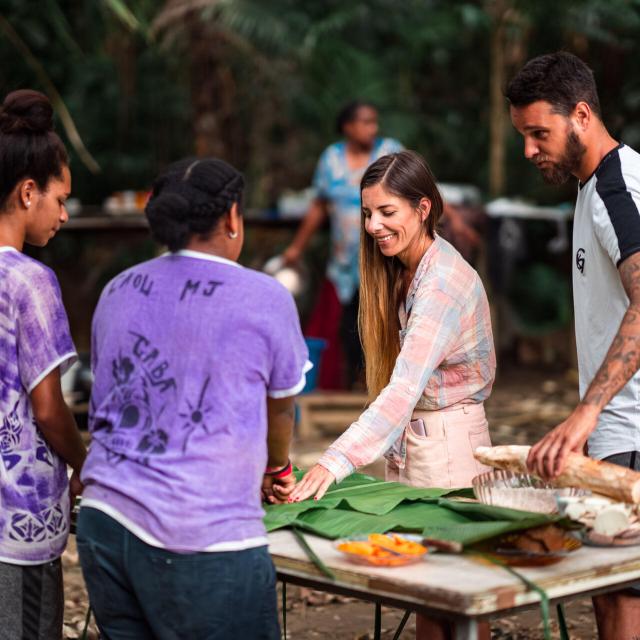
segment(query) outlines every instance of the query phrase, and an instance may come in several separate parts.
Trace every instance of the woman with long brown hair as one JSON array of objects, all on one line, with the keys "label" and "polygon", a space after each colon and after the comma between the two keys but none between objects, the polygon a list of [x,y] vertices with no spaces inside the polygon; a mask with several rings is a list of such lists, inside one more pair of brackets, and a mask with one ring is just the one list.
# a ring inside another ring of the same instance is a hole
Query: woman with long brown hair
[{"label": "woman with long brown hair", "polygon": [[[319,499],[334,481],[340,481],[356,469],[385,455],[387,479],[424,487],[468,487],[475,475],[487,470],[472,457],[475,447],[491,444],[482,402],[490,395],[495,373],[495,356],[487,298],[480,277],[450,244],[436,234],[436,226],[444,206],[431,171],[422,157],[414,152],[406,151],[382,157],[368,168],[361,181],[362,216],[361,220],[360,271],[361,280],[359,326],[365,357],[367,386],[373,402],[342,436],[336,440],[292,491],[289,499],[296,501],[315,495]],[[446,637],[446,629],[419,616],[417,627],[418,638]]]}]

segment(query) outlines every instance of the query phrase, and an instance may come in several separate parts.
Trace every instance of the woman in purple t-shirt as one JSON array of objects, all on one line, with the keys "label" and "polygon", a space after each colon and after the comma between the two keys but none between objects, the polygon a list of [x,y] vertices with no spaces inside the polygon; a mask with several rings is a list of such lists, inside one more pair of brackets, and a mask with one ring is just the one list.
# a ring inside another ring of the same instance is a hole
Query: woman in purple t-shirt
[{"label": "woman in purple t-shirt", "polygon": [[[66,545],[69,529],[70,499],[82,491],[79,475],[86,453],[73,417],[63,399],[59,377],[77,358],[55,275],[51,270],[22,253],[24,243],[43,248],[68,218],[65,205],[71,186],[67,155],[61,140],[53,130],[53,110],[47,98],[38,92],[23,90],[8,94],[0,109],[0,545],[0,583],[3,589],[0,604],[0,636],[10,638],[61,639],[64,603],[60,557]],[[74,470],[70,483],[67,478],[67,464]]]},{"label": "woman in purple t-shirt", "polygon": [[80,557],[95,617],[104,636],[117,639],[229,638],[279,640],[274,569],[268,552],[260,496],[275,502],[274,486],[288,487],[295,482],[288,456],[293,424],[293,397],[304,387],[308,356],[292,296],[272,278],[240,266],[237,261],[243,244],[243,222],[240,210],[244,179],[234,168],[217,159],[188,160],[174,164],[156,180],[146,212],[154,238],[170,249],[168,253],[127,270],[105,286],[96,310],[92,330],[92,366],[94,375],[89,420],[92,442],[82,477],[85,486],[77,536]]}]

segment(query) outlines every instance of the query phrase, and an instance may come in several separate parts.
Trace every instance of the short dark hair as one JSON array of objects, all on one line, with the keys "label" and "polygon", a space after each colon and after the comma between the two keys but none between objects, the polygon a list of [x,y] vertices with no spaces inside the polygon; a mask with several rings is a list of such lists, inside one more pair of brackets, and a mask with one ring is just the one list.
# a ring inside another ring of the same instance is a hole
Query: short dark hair
[{"label": "short dark hair", "polygon": [[424,158],[418,153],[408,150],[383,156],[368,167],[361,180],[360,191],[378,184],[382,185],[389,193],[409,201],[413,207],[417,208],[420,201],[423,197],[429,198],[431,205],[431,210],[425,225],[428,235],[434,239],[437,224],[442,214],[444,205],[433,174]]},{"label": "short dark hair", "polygon": [[362,100],[353,100],[344,105],[340,110],[336,118],[336,130],[339,135],[343,135],[345,125],[353,121],[357,118],[358,112],[362,107],[369,107],[377,112],[377,108],[373,103]]},{"label": "short dark hair", "polygon": [[554,112],[567,116],[572,112],[578,102],[584,101],[600,119],[601,115],[600,104],[593,72],[581,59],[567,52],[558,52],[533,58],[521,69],[509,83],[504,94],[513,107],[526,106],[537,101],[545,101],[551,104]]},{"label": "short dark hair", "polygon": [[42,93],[31,90],[17,90],[7,95],[0,107],[0,211],[5,209],[9,197],[20,181],[28,178],[33,179],[40,191],[45,191],[51,177],[61,178],[63,167],[69,165],[69,159],[63,143],[53,128],[53,108],[48,98]]},{"label": "short dark hair", "polygon": [[244,181],[243,175],[233,167],[220,159],[212,158],[197,159],[188,158],[172,164],[161,174],[155,180],[150,198],[145,210],[153,237],[174,252],[185,247],[192,235],[206,235],[214,229],[223,215],[229,211],[234,203],[241,203]]}]

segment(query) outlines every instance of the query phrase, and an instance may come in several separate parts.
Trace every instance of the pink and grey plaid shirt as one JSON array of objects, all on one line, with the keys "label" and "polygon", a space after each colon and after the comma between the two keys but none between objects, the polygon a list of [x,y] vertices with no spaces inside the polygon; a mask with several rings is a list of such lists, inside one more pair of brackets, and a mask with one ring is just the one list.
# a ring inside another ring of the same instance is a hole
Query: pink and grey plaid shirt
[{"label": "pink and grey plaid shirt", "polygon": [[404,466],[403,432],[414,410],[438,410],[460,403],[480,403],[489,396],[494,381],[496,364],[488,302],[483,285],[477,273],[447,241],[438,236],[422,258],[410,287],[404,307],[399,309],[401,349],[389,383],[359,418],[332,445],[318,461],[340,481],[359,467],[370,463],[384,454],[400,466]]}]

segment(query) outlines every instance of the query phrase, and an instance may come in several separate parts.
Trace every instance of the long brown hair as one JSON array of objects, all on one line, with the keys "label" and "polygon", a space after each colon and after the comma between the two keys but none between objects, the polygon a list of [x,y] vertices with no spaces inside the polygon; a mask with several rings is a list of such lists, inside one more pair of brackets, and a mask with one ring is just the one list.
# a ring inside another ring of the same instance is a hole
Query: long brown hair
[{"label": "long brown hair", "polygon": [[[365,215],[361,213],[360,259],[360,291],[358,324],[365,360],[367,388],[371,398],[375,398],[389,382],[400,349],[399,334],[400,327],[398,315],[399,306],[402,302],[404,265],[395,257],[385,257],[376,245],[375,240],[365,231]],[[416,210],[417,216],[420,201],[426,197],[431,203],[430,212],[423,225],[424,232],[434,239],[437,222],[442,214],[443,202],[433,175],[424,158],[412,150],[382,156],[366,170],[360,184],[361,199],[363,189],[379,184],[390,194],[407,200]]]}]

